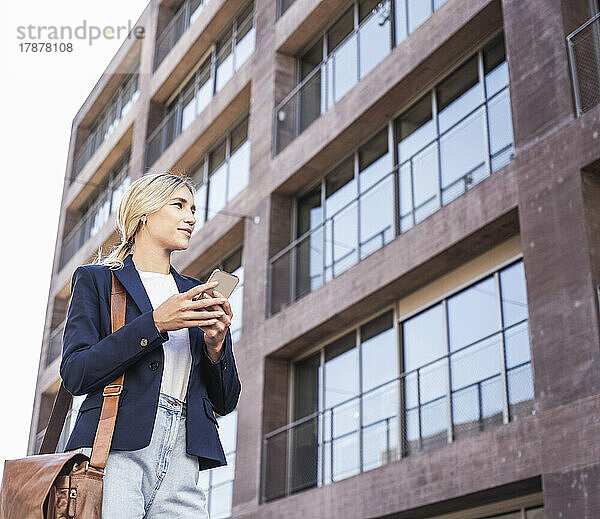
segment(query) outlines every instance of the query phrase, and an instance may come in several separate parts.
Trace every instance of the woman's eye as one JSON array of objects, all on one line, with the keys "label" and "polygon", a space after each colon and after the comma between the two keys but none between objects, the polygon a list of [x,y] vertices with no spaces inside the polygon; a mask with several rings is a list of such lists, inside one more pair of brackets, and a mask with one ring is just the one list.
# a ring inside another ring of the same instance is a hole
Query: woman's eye
[{"label": "woman's eye", "polygon": [[182,207],[183,207],[182,203],[181,202],[177,202],[173,205],[178,205]]}]

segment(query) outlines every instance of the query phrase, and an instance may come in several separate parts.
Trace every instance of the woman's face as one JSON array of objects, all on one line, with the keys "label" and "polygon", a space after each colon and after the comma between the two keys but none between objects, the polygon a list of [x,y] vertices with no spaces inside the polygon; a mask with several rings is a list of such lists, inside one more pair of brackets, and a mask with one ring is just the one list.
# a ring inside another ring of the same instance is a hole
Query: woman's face
[{"label": "woman's face", "polygon": [[145,226],[141,228],[139,232],[144,235],[143,239],[151,241],[153,245],[170,251],[187,249],[195,223],[195,208],[193,196],[187,186],[182,185],[172,194],[169,201],[158,211],[147,216],[147,221]]}]

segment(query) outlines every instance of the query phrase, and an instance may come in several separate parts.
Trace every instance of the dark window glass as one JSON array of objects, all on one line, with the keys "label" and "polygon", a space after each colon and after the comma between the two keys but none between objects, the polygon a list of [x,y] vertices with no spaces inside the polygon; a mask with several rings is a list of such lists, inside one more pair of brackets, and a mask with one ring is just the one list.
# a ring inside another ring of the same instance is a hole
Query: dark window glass
[{"label": "dark window glass", "polygon": [[352,6],[341,17],[328,31],[328,54],[331,54],[334,49],[354,30],[354,6]]}]

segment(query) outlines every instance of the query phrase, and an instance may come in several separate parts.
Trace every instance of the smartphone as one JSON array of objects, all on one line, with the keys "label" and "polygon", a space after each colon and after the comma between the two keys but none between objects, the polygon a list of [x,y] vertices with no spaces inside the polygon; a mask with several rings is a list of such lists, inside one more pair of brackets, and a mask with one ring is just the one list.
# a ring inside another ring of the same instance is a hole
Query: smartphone
[{"label": "smartphone", "polygon": [[[221,270],[217,268],[210,274],[208,280],[204,283],[208,283],[212,281],[218,281],[219,283],[214,289],[221,293],[224,297],[228,299],[235,288],[239,282],[239,278],[232,274]],[[193,299],[196,300],[200,299],[202,294],[199,294]]]}]

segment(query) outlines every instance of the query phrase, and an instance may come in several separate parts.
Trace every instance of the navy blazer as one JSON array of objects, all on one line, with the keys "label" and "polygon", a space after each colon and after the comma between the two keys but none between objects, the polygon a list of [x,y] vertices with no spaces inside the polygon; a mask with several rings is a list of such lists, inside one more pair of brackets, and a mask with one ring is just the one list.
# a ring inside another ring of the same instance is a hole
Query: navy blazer
[{"label": "navy blazer", "polygon": [[[125,325],[112,334],[110,305],[112,280],[109,267],[102,265],[85,265],[77,267],[72,277],[71,294],[63,336],[63,346],[60,373],[65,388],[73,395],[88,394],[81,406],[65,451],[93,445],[103,401],[103,388],[125,372],[124,387],[120,396],[119,405],[111,448],[117,450],[137,450],[150,444],[157,409],[164,364],[164,351],[162,345],[168,338],[168,330],[160,334],[153,319],[153,308],[130,254],[124,259],[124,268],[113,271],[126,290],[126,310]],[[220,359],[216,363],[208,356],[203,330],[193,326],[189,330],[192,361],[186,397],[187,409],[187,453],[198,457],[200,470],[228,465],[217,430],[218,425],[213,409],[220,415],[226,415],[236,408],[241,388],[233,353],[231,333],[227,331]],[[181,293],[201,283],[197,279],[179,274],[171,265],[170,270]]]}]

